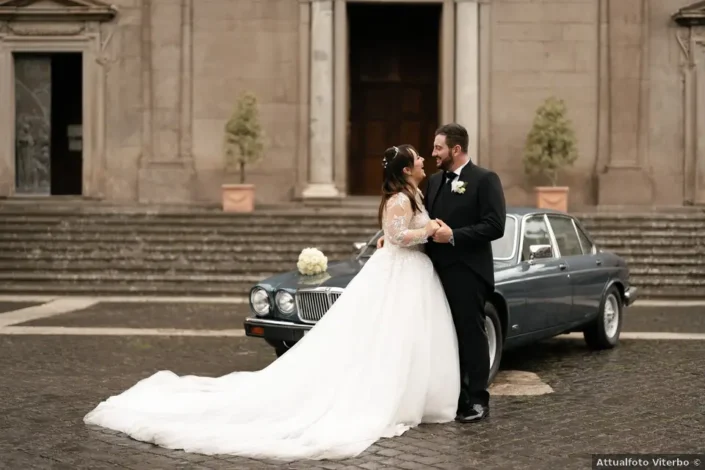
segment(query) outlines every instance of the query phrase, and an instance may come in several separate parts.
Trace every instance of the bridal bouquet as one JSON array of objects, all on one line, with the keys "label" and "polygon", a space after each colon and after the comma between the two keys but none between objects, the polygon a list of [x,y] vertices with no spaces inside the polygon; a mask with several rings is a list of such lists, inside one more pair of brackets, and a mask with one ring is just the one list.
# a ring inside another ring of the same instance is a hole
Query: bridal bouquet
[{"label": "bridal bouquet", "polygon": [[298,259],[297,266],[300,273],[304,275],[314,275],[326,272],[328,259],[321,251],[315,248],[304,248],[300,254]]}]

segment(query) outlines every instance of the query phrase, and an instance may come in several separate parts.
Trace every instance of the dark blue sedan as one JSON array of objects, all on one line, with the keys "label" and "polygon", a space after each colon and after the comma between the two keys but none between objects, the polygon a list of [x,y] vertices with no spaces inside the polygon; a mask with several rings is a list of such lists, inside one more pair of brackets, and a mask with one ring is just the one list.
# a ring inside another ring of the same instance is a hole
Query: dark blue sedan
[{"label": "dark blue sedan", "polygon": [[[508,208],[504,236],[493,243],[496,288],[486,304],[486,325],[491,361],[490,382],[497,373],[503,351],[565,333],[582,331],[586,342],[591,349],[607,349],[615,347],[619,341],[624,309],[636,300],[636,288],[629,283],[629,269],[624,259],[614,253],[601,250],[576,218],[566,213],[536,209]],[[247,336],[264,338],[281,355],[303,337],[323,316],[374,252],[381,230],[367,242],[355,244],[356,255],[349,260],[329,264],[327,272],[318,277],[304,276],[294,270],[265,279],[252,288],[250,295],[251,316],[246,319],[244,325]]]}]

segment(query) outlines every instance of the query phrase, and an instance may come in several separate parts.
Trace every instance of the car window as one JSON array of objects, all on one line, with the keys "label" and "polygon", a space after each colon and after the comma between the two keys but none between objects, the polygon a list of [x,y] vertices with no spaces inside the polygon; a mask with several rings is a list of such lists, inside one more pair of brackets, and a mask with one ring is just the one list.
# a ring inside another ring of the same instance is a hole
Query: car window
[{"label": "car window", "polygon": [[522,256],[522,261],[528,261],[530,258],[530,245],[552,245],[548,228],[543,215],[540,216],[532,216],[526,219],[524,226]]},{"label": "car window", "polygon": [[515,251],[516,237],[516,226],[517,222],[514,217],[507,216],[506,218],[504,236],[491,242],[492,251],[494,259],[506,259],[511,258],[516,255]]},{"label": "car window", "polygon": [[583,253],[577,233],[571,219],[567,217],[555,216],[548,215],[548,218],[554,233],[561,256],[581,256]]},{"label": "car window", "polygon": [[594,245],[587,236],[580,226],[576,224],[578,231],[579,240],[580,240],[583,252],[583,254],[592,254],[594,249]]}]

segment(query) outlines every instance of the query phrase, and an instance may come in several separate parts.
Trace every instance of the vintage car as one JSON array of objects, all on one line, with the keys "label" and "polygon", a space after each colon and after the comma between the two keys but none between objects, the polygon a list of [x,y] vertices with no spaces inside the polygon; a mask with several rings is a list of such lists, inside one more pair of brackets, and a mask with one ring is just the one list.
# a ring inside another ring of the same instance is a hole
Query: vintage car
[{"label": "vintage car", "polygon": [[[490,382],[498,371],[503,351],[568,332],[583,332],[586,343],[591,349],[606,349],[616,347],[621,332],[623,309],[635,302],[637,289],[630,285],[628,264],[619,255],[601,250],[575,217],[562,212],[524,208],[508,208],[504,236],[492,243],[496,286],[486,305],[486,327],[490,352]],[[346,286],[375,251],[381,230],[368,241],[355,244],[356,254],[350,260],[330,263],[325,277],[316,280],[292,271],[265,279],[252,288],[250,295],[251,316],[246,319],[244,325],[247,336],[264,338],[275,349],[278,356],[283,354],[305,335],[337,300]]]}]

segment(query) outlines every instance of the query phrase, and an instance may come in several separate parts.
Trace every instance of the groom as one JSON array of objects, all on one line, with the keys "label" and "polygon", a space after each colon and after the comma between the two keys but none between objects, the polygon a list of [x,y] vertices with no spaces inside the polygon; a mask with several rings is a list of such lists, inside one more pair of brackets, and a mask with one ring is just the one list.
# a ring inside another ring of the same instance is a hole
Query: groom
[{"label": "groom", "polygon": [[485,327],[485,302],[494,289],[494,272],[491,242],[502,237],[504,233],[506,213],[505,200],[501,183],[496,173],[473,164],[468,155],[469,136],[466,129],[458,124],[445,124],[436,131],[432,156],[441,170],[430,177],[425,198],[425,206],[431,218],[437,219],[441,226],[426,250],[440,278],[450,306],[458,338],[461,381],[461,389],[456,420],[460,422],[473,422],[489,417],[489,394],[487,390],[489,375],[489,350]]},{"label": "groom", "polygon": [[[494,274],[491,242],[503,236],[506,216],[505,200],[501,183],[497,174],[473,164],[468,155],[469,136],[466,129],[458,124],[446,124],[436,131],[432,156],[441,170],[429,178],[424,203],[431,218],[437,219],[441,227],[427,246],[426,252],[432,261],[441,281],[450,306],[458,338],[461,385],[456,421],[466,423],[479,421],[489,416],[489,394],[487,390],[489,375],[489,350],[485,327],[485,302],[494,289]],[[382,239],[377,246],[384,244]]]}]

